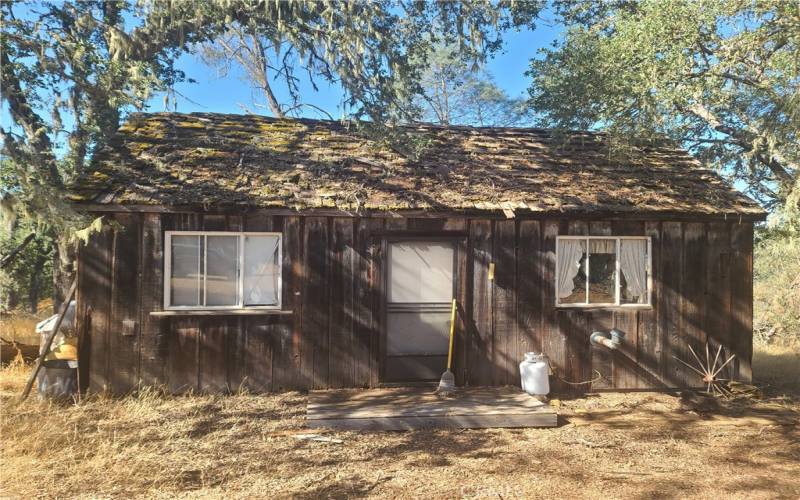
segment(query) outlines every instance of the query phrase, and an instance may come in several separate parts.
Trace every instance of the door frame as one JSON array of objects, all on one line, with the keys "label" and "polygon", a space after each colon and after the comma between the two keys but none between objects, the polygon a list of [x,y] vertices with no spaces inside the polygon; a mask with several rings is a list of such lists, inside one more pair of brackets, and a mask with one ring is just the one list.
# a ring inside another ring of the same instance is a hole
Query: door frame
[{"label": "door frame", "polygon": [[[381,269],[381,286],[383,293],[380,299],[380,327],[378,361],[378,381],[380,386],[400,386],[433,385],[438,382],[424,379],[401,381],[386,381],[386,364],[387,358],[389,293],[391,265],[390,247],[391,243],[406,242],[431,242],[450,243],[453,248],[453,262],[452,295],[459,303],[459,310],[463,312],[462,295],[462,282],[463,276],[462,263],[466,254],[466,248],[467,236],[462,234],[428,234],[422,235],[410,232],[409,234],[397,234],[387,235],[381,238],[382,253],[385,257]],[[459,326],[464,318],[459,318],[456,322],[455,337],[459,337],[460,330]],[[459,347],[459,341],[454,348],[454,364],[455,366]]]}]

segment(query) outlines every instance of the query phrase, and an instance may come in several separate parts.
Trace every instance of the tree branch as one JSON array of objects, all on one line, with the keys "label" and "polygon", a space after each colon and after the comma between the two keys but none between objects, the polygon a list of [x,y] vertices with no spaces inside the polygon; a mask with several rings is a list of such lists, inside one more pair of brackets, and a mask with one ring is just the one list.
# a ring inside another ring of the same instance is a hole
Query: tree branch
[{"label": "tree branch", "polygon": [[35,233],[31,231],[25,238],[17,247],[8,254],[0,259],[0,269],[5,269],[10,266],[18,255],[35,237]]},{"label": "tree branch", "polygon": [[268,69],[266,51],[260,39],[257,35],[252,35],[255,47],[260,63],[260,68],[263,78],[263,84],[262,88],[271,110],[276,117],[280,118],[284,118],[285,116],[270,86],[268,78]]},{"label": "tree branch", "polygon": [[773,174],[781,185],[786,188],[791,189],[794,183],[794,177],[781,162],[773,156],[769,155],[765,152],[758,149],[754,144],[754,137],[749,133],[724,124],[718,118],[715,114],[701,103],[695,102],[688,107],[688,111],[692,114],[708,123],[711,128],[716,131],[730,136],[738,146],[742,148],[744,151],[752,153],[757,160],[766,166]]},{"label": "tree branch", "polygon": [[322,108],[312,104],[306,103],[299,103],[286,110],[287,115],[293,111],[302,107],[308,107],[314,109],[319,112],[325,116],[330,120],[335,120],[327,111]]},{"label": "tree branch", "polygon": [[[35,112],[28,102],[19,80],[14,70],[14,66],[10,60],[7,51],[3,50],[0,53],[0,68],[3,83],[0,90],[2,97],[8,104],[8,108],[14,122],[20,125],[25,132],[30,149],[41,161],[46,167],[46,176],[49,183],[56,188],[63,188],[63,181],[57,167],[52,151],[52,144],[47,133],[47,127],[45,123]],[[13,152],[13,148],[6,148],[7,151]]]}]

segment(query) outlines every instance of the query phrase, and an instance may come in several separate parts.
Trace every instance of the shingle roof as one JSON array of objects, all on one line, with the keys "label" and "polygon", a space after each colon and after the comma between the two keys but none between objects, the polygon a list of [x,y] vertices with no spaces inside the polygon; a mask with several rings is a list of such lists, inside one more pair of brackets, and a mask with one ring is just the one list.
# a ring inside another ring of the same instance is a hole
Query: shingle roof
[{"label": "shingle roof", "polygon": [[347,125],[333,121],[276,119],[254,115],[153,113],[132,115],[103,150],[96,154],[90,169],[74,183],[73,201],[94,204],[151,204],[175,206],[231,206],[303,208],[333,207],[349,210],[400,210],[404,209],[553,211],[574,212],[658,212],[763,216],[763,209],[684,151],[664,144],[635,148],[626,155],[610,155],[605,135],[588,132],[557,133],[546,129],[447,127],[427,125],[402,128],[422,146],[419,159],[412,159]]}]

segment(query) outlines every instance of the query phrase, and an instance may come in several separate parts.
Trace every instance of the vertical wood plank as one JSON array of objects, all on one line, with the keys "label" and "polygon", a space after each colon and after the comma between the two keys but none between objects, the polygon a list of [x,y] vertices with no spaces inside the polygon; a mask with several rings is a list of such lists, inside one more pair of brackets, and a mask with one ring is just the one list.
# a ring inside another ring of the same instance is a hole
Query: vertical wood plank
[{"label": "vertical wood plank", "polygon": [[198,321],[193,318],[183,318],[177,317],[171,319],[171,329],[168,342],[168,349],[169,353],[167,367],[169,391],[173,393],[182,393],[198,389],[198,361],[200,330]]},{"label": "vertical wood plank", "polygon": [[[277,368],[278,361],[274,355],[273,340],[280,333],[275,331],[275,324],[276,320],[265,316],[261,317],[246,318],[242,323],[244,343],[243,347],[242,360],[244,367],[242,378],[231,378],[231,390],[237,391],[242,386],[256,393],[267,392],[273,390],[273,367]],[[236,369],[231,365],[232,370]]]},{"label": "vertical wood plank", "polygon": [[235,215],[226,215],[226,224],[225,226],[227,231],[236,231],[236,232],[244,230],[244,223],[245,215]]},{"label": "vertical wood plank", "polygon": [[386,283],[385,277],[386,261],[386,246],[385,239],[377,235],[386,229],[386,220],[381,218],[370,221],[370,228],[373,234],[369,244],[371,261],[369,281],[369,285],[372,291],[371,301],[372,315],[372,325],[370,349],[370,385],[376,387],[380,382],[383,371],[383,347],[385,332]]},{"label": "vertical wood plank", "polygon": [[388,217],[384,219],[384,229],[387,231],[404,231],[408,229],[408,219],[399,215],[398,217]]},{"label": "vertical wood plank", "polygon": [[75,328],[77,335],[78,347],[78,358],[79,362],[77,375],[78,379],[78,390],[80,395],[85,394],[88,388],[89,378],[89,370],[91,355],[89,336],[89,305],[85,296],[86,290],[85,249],[84,245],[78,245],[76,252],[76,266],[75,270],[76,274],[77,286],[75,294],[76,307],[75,316]]},{"label": "vertical wood plank", "polygon": [[489,266],[493,259],[492,254],[492,222],[487,220],[472,220],[470,226],[470,237],[472,248],[473,287],[472,311],[473,325],[472,347],[470,351],[470,385],[492,385],[494,377],[494,346],[492,336],[492,316],[491,283],[489,279]]},{"label": "vertical wood plank", "polygon": [[310,360],[313,371],[311,387],[318,389],[327,388],[329,383],[329,371],[328,302],[329,292],[327,284],[328,280],[328,220],[324,217],[309,217],[305,219],[304,236],[304,245],[305,253],[304,258],[306,274],[303,293],[303,332],[304,342],[309,347],[311,356]]},{"label": "vertical wood plank", "polygon": [[637,356],[638,362],[643,371],[639,381],[639,388],[664,388],[662,367],[666,361],[663,356],[666,352],[666,343],[663,336],[658,319],[658,312],[662,306],[661,281],[662,277],[661,266],[661,222],[645,222],[645,235],[651,238],[651,299],[652,309],[639,310],[638,320],[639,342]]},{"label": "vertical wood plank", "polygon": [[736,356],[736,375],[739,380],[746,383],[752,383],[753,313],[753,223],[734,223],[731,227],[731,243],[732,251],[730,265],[731,287],[731,312],[730,319],[732,342],[731,348]]},{"label": "vertical wood plank", "polygon": [[[707,224],[706,267],[706,303],[704,319],[705,331],[705,339],[712,340],[712,345],[722,345],[726,360],[732,354],[734,342],[731,333],[731,277],[730,273],[731,249],[731,243],[730,224],[726,222],[712,222]],[[719,375],[723,378],[731,379],[734,375],[734,362],[727,365]]]},{"label": "vertical wood plank", "polygon": [[285,320],[289,338],[288,347],[288,352],[282,353],[273,363],[281,368],[275,371],[275,385],[273,389],[289,388],[294,389],[306,389],[310,387],[313,380],[313,362],[304,364],[304,352],[309,351],[307,341],[303,336],[303,286],[305,273],[304,264],[303,217],[289,216],[284,218],[283,225],[283,288],[282,304],[284,308],[292,310],[293,314]]},{"label": "vertical wood plank", "polygon": [[[555,288],[556,252],[556,238],[560,232],[560,224],[558,220],[545,220],[543,224],[542,243],[542,254],[544,258],[541,262],[543,276],[542,285],[543,309],[541,330],[543,335],[543,351],[548,357],[555,372],[563,376],[565,372],[565,344],[559,330],[557,311],[555,304],[556,299]],[[551,377],[552,385],[550,391],[556,393],[564,391],[565,386],[557,378]],[[566,235],[566,224],[563,230]]]},{"label": "vertical wood plank", "polygon": [[464,232],[467,230],[467,226],[468,220],[463,217],[450,217],[445,219],[444,220],[444,224],[442,228],[445,231],[457,231]]},{"label": "vertical wood plank", "polygon": [[199,391],[211,393],[225,392],[229,390],[228,383],[227,361],[228,355],[226,350],[228,346],[226,339],[228,335],[228,317],[216,317],[204,318],[201,322],[199,354],[198,360],[199,364]]},{"label": "vertical wood plank", "polygon": [[90,356],[88,361],[89,381],[89,391],[97,393],[109,390],[108,369],[109,350],[108,335],[111,310],[111,298],[113,233],[109,228],[104,229],[92,235],[82,252],[84,259],[82,269],[84,277],[82,281],[82,295],[87,304],[87,339]]},{"label": "vertical wood plank", "polygon": [[542,288],[549,285],[542,282],[542,268],[544,257],[541,248],[541,223],[537,220],[520,220],[519,225],[519,234],[517,256],[517,273],[518,291],[517,298],[518,354],[532,351],[541,353],[543,337],[541,328],[543,308],[543,297]]},{"label": "vertical wood plank", "polygon": [[[593,381],[590,387],[592,391],[599,390],[610,389],[614,387],[613,368],[613,357],[611,352],[606,348],[602,346],[591,346],[590,349],[592,373],[591,379]],[[613,311],[597,310],[588,314],[587,321],[587,330],[591,332],[598,331],[605,333],[609,332],[613,327]]]},{"label": "vertical wood plank", "polygon": [[376,290],[372,280],[374,275],[375,243],[373,236],[373,232],[379,232],[383,224],[379,219],[360,217],[356,219],[355,236],[354,270],[353,335],[353,352],[354,380],[352,384],[356,387],[369,387],[373,385],[373,369],[376,369],[374,385],[377,385],[377,364],[373,362],[373,343],[377,340],[378,332],[374,332],[375,326],[373,319],[373,305],[375,301]]},{"label": "vertical wood plank", "polygon": [[[581,383],[591,379],[591,362],[589,336],[586,312],[578,309],[565,309],[559,311],[559,330],[565,350],[565,360],[564,379],[573,383],[563,389],[573,393],[585,392],[589,385]],[[589,227],[586,221],[568,221],[566,234],[573,235],[588,235]]]},{"label": "vertical wood plank", "polygon": [[[460,386],[467,385],[469,379],[468,374],[468,356],[471,339],[470,331],[471,305],[472,296],[471,291],[472,277],[471,254],[471,248],[469,244],[469,238],[459,238],[456,245],[457,249],[456,259],[457,279],[456,289],[457,311],[453,366],[456,384]],[[459,218],[464,223],[460,230],[468,231],[468,221]]]},{"label": "vertical wood plank", "polygon": [[162,222],[162,215],[155,213],[145,213],[143,218],[141,255],[142,259],[141,313],[140,318],[141,329],[140,340],[140,362],[139,381],[142,386],[155,386],[164,384],[166,380],[165,368],[167,359],[168,325],[168,320],[149,315],[154,311],[159,311],[163,309],[163,301],[164,283],[163,279],[164,261]]},{"label": "vertical wood plank", "polygon": [[502,220],[495,223],[492,254],[495,262],[495,271],[492,289],[492,300],[494,352],[495,374],[494,381],[495,385],[519,385],[519,371],[517,367],[519,360],[517,348],[516,307],[516,225],[514,220]]},{"label": "vertical wood plank", "polygon": [[369,252],[369,244],[371,237],[368,218],[360,217],[355,220],[354,246],[355,250],[353,267],[355,271],[353,279],[354,292],[353,313],[353,351],[354,387],[368,387],[370,375],[370,341],[372,325],[369,278],[371,259]]},{"label": "vertical wood plank", "polygon": [[329,355],[330,377],[329,386],[333,388],[353,387],[355,380],[355,372],[354,355],[355,351],[353,331],[354,318],[353,297],[355,275],[354,270],[354,220],[350,218],[338,218],[332,218],[329,259],[328,286],[330,291],[329,312],[329,332],[330,346]]},{"label": "vertical wood plank", "polygon": [[682,336],[682,292],[683,270],[683,225],[679,222],[662,222],[662,278],[661,283],[662,299],[658,313],[659,319],[659,325],[666,341],[668,338],[668,354],[665,375],[666,381],[670,387],[680,387],[685,385],[686,379],[686,368],[674,358],[685,359],[687,352]]},{"label": "vertical wood plank", "polygon": [[[685,345],[682,360],[693,366],[697,363],[689,351],[690,346],[703,360],[705,348],[707,325],[706,306],[706,294],[708,274],[707,265],[709,252],[706,234],[706,223],[686,223],[684,230],[684,255],[682,316],[683,322],[681,340]],[[693,387],[702,387],[702,379],[694,372],[686,368],[684,372],[684,384]]]},{"label": "vertical wood plank", "polygon": [[202,229],[205,231],[224,231],[228,230],[227,221],[227,215],[209,214],[202,214]]},{"label": "vertical wood plank", "polygon": [[619,389],[634,389],[638,387],[639,370],[636,356],[638,333],[637,311],[616,310],[613,314],[614,327],[625,334],[625,338],[621,345],[612,353],[613,359],[613,366],[614,388]]},{"label": "vertical wood plank", "polygon": [[109,325],[108,348],[111,358],[108,375],[111,392],[115,394],[126,394],[136,387],[138,379],[139,355],[139,347],[138,343],[140,314],[139,308],[140,266],[139,256],[141,232],[141,214],[121,213],[114,218],[121,226],[113,230],[113,253],[111,293],[112,297],[111,320]]}]

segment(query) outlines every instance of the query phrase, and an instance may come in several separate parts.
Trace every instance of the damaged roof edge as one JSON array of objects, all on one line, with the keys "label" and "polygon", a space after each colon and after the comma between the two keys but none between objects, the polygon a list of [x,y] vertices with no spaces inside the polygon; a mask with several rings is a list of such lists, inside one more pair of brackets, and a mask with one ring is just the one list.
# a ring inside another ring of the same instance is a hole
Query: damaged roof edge
[{"label": "damaged roof edge", "polygon": [[661,140],[619,151],[610,146],[602,133],[523,128],[452,127],[421,125],[397,127],[404,135],[389,138],[377,136],[336,121],[270,118],[256,115],[155,113],[132,115],[104,149],[95,154],[89,169],[73,184],[70,200],[84,207],[190,207],[203,212],[211,207],[238,210],[264,208],[296,211],[335,210],[342,212],[492,212],[538,215],[547,214],[693,214],[726,217],[739,215],[762,221],[766,216],[764,209],[683,150]]},{"label": "damaged roof edge", "polygon": [[188,214],[199,213],[221,215],[263,214],[268,215],[309,215],[347,217],[370,217],[389,218],[404,217],[427,218],[453,217],[507,219],[543,219],[564,218],[590,220],[600,219],[653,220],[718,220],[758,222],[766,220],[767,212],[750,213],[728,212],[627,211],[587,210],[534,211],[529,209],[514,209],[511,216],[502,208],[484,209],[381,209],[349,210],[333,208],[313,208],[269,207],[234,205],[205,206],[201,205],[182,205],[178,206],[150,204],[103,204],[80,202],[73,202],[76,209],[86,212],[107,213],[161,213]]}]

